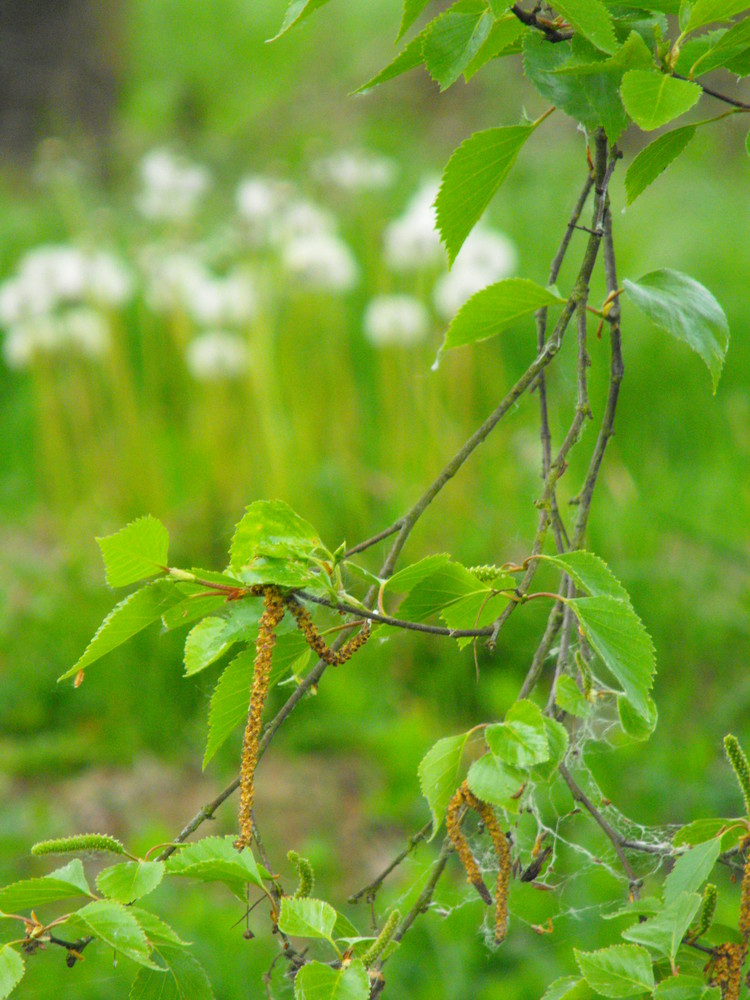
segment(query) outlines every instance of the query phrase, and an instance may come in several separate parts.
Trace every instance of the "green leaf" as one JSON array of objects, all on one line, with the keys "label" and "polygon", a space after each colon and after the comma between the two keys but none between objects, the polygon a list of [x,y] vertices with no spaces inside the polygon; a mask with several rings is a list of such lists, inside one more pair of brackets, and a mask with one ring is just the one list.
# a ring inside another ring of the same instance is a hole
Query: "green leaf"
[{"label": "green leaf", "polygon": [[694,846],[677,858],[672,870],[666,878],[664,885],[664,900],[666,904],[670,904],[683,892],[693,893],[698,891],[707,879],[718,859],[721,849],[721,843],[719,839],[713,839],[704,843]]},{"label": "green leaf", "polygon": [[[441,612],[441,617],[447,627],[456,630],[472,630],[489,626],[501,613],[508,605],[509,599],[502,595],[491,596],[492,592],[489,588],[480,588],[476,592],[461,597],[444,608]],[[475,641],[470,637],[456,637],[456,642],[461,650]],[[509,586],[514,587],[516,582],[512,579]]]},{"label": "green leaf", "polygon": [[711,374],[714,394],[719,379],[728,347],[730,334],[726,317],[721,307],[712,294],[702,285],[692,278],[679,272],[667,269],[661,269],[643,276],[636,283],[626,280],[622,283],[628,295],[653,323],[677,339],[686,343],[703,358]]},{"label": "green leaf", "polygon": [[214,1000],[214,994],[206,973],[195,957],[183,948],[161,946],[158,951],[166,966],[166,973],[153,971],[149,969],[140,969],[129,994],[129,1000]]},{"label": "green leaf", "polygon": [[542,561],[548,562],[565,572],[579,589],[586,591],[591,596],[609,596],[629,604],[630,600],[628,593],[601,558],[584,550],[576,550],[553,556],[543,555],[539,557]]},{"label": "green leaf", "polygon": [[644,715],[637,712],[626,696],[620,695],[617,700],[618,714],[623,731],[627,735],[633,739],[640,741],[649,739],[656,727],[658,720],[658,708],[651,697],[646,698],[646,711]]},{"label": "green leaf", "polygon": [[667,978],[657,985],[653,996],[655,1000],[720,1000],[721,992],[719,988],[707,986],[702,979],[687,975],[678,975]]},{"label": "green leaf", "polygon": [[464,733],[457,736],[444,738],[435,743],[420,762],[418,769],[419,780],[422,793],[427,800],[432,814],[433,826],[430,840],[434,837],[443,822],[448,804],[460,783],[459,778],[463,753],[469,734]]},{"label": "green leaf", "polygon": [[642,150],[631,163],[626,172],[625,181],[627,196],[627,203],[631,204],[671,163],[687,146],[695,134],[696,128],[693,124],[674,129],[660,136]]},{"label": "green leaf", "polygon": [[694,820],[684,826],[674,835],[672,843],[676,847],[700,844],[717,837],[721,830],[734,824],[737,831],[742,832],[745,819],[717,818]]},{"label": "green leaf", "polygon": [[513,15],[502,16],[495,21],[486,40],[464,71],[464,77],[467,82],[489,61],[495,58],[508,55],[512,52],[520,51],[520,39],[529,29]]},{"label": "green leaf", "polygon": [[[617,54],[609,60],[602,59],[600,52],[577,35],[571,43],[548,44],[537,32],[529,32],[524,39],[524,71],[541,95],[591,132],[600,126],[604,127],[611,142],[615,141],[628,125],[628,119],[619,96],[619,88],[624,69]],[[630,40],[623,47],[634,61],[642,59],[644,45]]]},{"label": "green leaf", "polygon": [[743,78],[750,75],[750,48],[728,62],[724,68],[731,73],[738,77]]},{"label": "green leaf", "polygon": [[[196,588],[193,593],[181,599],[171,607],[167,609],[161,617],[164,628],[169,631],[189,625],[209,614],[215,613],[223,608],[226,600],[226,595],[218,592],[207,596],[197,596],[199,592]],[[182,585],[178,585],[178,590],[182,591]]]},{"label": "green leaf", "polygon": [[685,35],[709,23],[730,21],[735,15],[745,12],[748,6],[746,0],[697,0],[690,12],[690,16],[684,30]]},{"label": "green leaf", "polygon": [[574,949],[576,960],[585,979],[596,992],[606,997],[615,998],[634,997],[653,990],[655,985],[651,961],[648,953],[644,948],[630,945],[614,945],[594,952],[584,952]]},{"label": "green leaf", "polygon": [[590,714],[592,706],[578,687],[574,679],[567,675],[562,675],[557,678],[555,686],[555,702],[561,709],[570,715],[580,718],[585,718]]},{"label": "green leaf", "polygon": [[246,849],[239,852],[233,847],[233,837],[208,837],[183,847],[167,859],[166,865],[168,874],[192,878],[206,882],[223,882],[239,899],[244,899],[247,885],[252,884],[262,888],[263,878],[268,875],[259,868],[250,850]]},{"label": "green leaf", "polygon": [[750,16],[733,25],[724,35],[719,38],[718,42],[694,63],[690,71],[690,76],[702,75],[724,66],[750,48]]},{"label": "green leaf", "polygon": [[130,910],[121,904],[110,900],[97,900],[77,911],[66,923],[66,928],[74,928],[84,936],[90,934],[99,939],[117,952],[144,966],[158,970],[159,966],[149,959],[151,948],[143,930]]},{"label": "green leaf", "polygon": [[87,883],[82,863],[79,859],[75,859],[68,864],[54,871],[47,876],[19,881],[0,889],[0,912],[13,913],[38,907],[56,900],[84,895],[89,896],[93,895]]},{"label": "green leaf", "polygon": [[544,716],[544,725],[549,751],[549,758],[534,765],[532,769],[533,775],[545,781],[549,781],[567,752],[569,744],[569,736],[565,727],[557,720]]},{"label": "green leaf", "polygon": [[73,676],[125,642],[152,623],[159,620],[167,609],[180,601],[182,596],[171,580],[157,580],[133,593],[120,602],[104,620],[83,654],[75,664],[57,680],[61,681]]},{"label": "green leaf", "polygon": [[184,660],[185,664],[185,676],[189,676],[203,670],[218,659],[231,646],[231,641],[225,640],[224,635],[227,625],[225,618],[209,617],[202,620],[195,625],[188,635],[185,644]]},{"label": "green leaf", "polygon": [[183,941],[173,929],[153,913],[133,905],[130,910],[143,930],[150,943],[158,948],[164,945],[186,946],[187,942]]},{"label": "green leaf", "polygon": [[431,21],[422,33],[422,55],[427,70],[443,91],[451,86],[471,62],[488,36],[494,21],[493,15],[487,10],[484,0],[459,0],[451,8]]},{"label": "green leaf", "polygon": [[618,46],[615,36],[613,22],[609,12],[601,0],[554,0],[554,8],[562,14],[571,25],[589,39],[596,47],[609,54],[614,53]]},{"label": "green leaf", "polygon": [[384,591],[392,591],[396,593],[408,593],[419,583],[450,562],[450,556],[446,554],[434,554],[406,567],[389,578],[384,585]]},{"label": "green leaf", "polygon": [[656,71],[636,69],[627,72],[623,77],[620,91],[625,110],[642,129],[648,131],[661,127],[690,110],[698,101],[702,95],[702,89],[698,84],[678,79]]},{"label": "green leaf", "polygon": [[646,946],[674,960],[683,938],[701,905],[701,896],[696,893],[681,892],[662,910],[654,916],[641,923],[637,923],[623,931],[622,938]]},{"label": "green leaf", "polygon": [[302,898],[285,897],[282,898],[278,923],[279,929],[284,933],[294,937],[319,938],[331,941],[336,920],[336,910],[329,904],[321,900],[308,897]]},{"label": "green leaf", "polygon": [[662,901],[656,897],[650,896],[627,902],[628,904],[616,910],[601,915],[603,920],[611,920],[623,917],[629,918],[632,924],[634,918],[644,916],[651,916],[661,911],[663,907]]},{"label": "green leaf", "polygon": [[169,535],[167,530],[159,520],[149,515],[135,520],[114,534],[96,539],[104,559],[107,583],[113,587],[125,586],[165,571],[168,560]]},{"label": "green leaf", "polygon": [[24,962],[20,954],[13,948],[6,945],[0,949],[0,1000],[8,996],[23,977],[25,970]]},{"label": "green leaf", "polygon": [[156,861],[133,861],[114,865],[102,870],[97,877],[97,886],[103,895],[122,903],[129,904],[153,891],[160,883],[164,875],[164,863]]},{"label": "green leaf", "polygon": [[586,982],[581,978],[574,976],[559,979],[552,983],[545,992],[541,1000],[595,1000],[596,996]]},{"label": "green leaf", "polygon": [[307,558],[317,549],[321,548],[321,542],[314,528],[293,511],[290,506],[281,500],[271,501],[260,500],[251,504],[236,527],[230,550],[230,567],[245,567],[258,557],[285,559]]},{"label": "green leaf", "polygon": [[352,93],[358,95],[364,95],[379,85],[415,68],[423,63],[422,48],[422,36],[418,34],[402,51],[397,57],[382,70]]},{"label": "green leaf", "polygon": [[648,693],[652,685],[655,668],[655,656],[652,642],[642,623],[630,605],[608,595],[567,600],[567,605],[572,609],[578,620],[580,628],[590,645],[621,684],[628,698],[637,712],[647,720],[651,715]]},{"label": "green leaf", "polygon": [[717,28],[701,35],[685,39],[681,45],[673,69],[674,74],[685,76],[689,76],[692,67],[696,61],[704,56],[718,41],[726,32],[727,28]]},{"label": "green leaf", "polygon": [[295,1000],[368,1000],[370,993],[370,984],[366,968],[360,959],[353,959],[347,966],[337,969],[316,961],[306,963],[295,978]]},{"label": "green leaf", "polygon": [[468,785],[472,792],[481,800],[500,807],[509,807],[516,804],[512,796],[517,795],[523,784],[525,779],[524,773],[510,767],[492,753],[488,753],[472,763],[467,774]]},{"label": "green leaf", "polygon": [[440,613],[445,607],[462,597],[483,588],[487,589],[486,585],[482,585],[467,569],[458,563],[451,561],[441,565],[439,569],[419,581],[399,606],[399,615],[409,620],[422,621]]},{"label": "green leaf", "polygon": [[500,333],[516,324],[519,320],[531,315],[540,308],[553,305],[564,304],[566,300],[528,279],[510,278],[491,285],[472,296],[462,307],[452,321],[446,335],[441,351],[487,339]]},{"label": "green leaf", "polygon": [[488,726],[485,732],[485,739],[491,751],[512,767],[525,768],[549,760],[550,751],[545,722],[540,708],[533,702],[524,699],[515,702],[508,710],[504,722]]},{"label": "green leaf", "polygon": [[305,19],[316,10],[326,4],[329,0],[292,0],[287,9],[280,29],[276,35],[272,37],[269,41],[274,41],[281,37],[285,32]]},{"label": "green leaf", "polygon": [[403,9],[399,31],[396,41],[400,40],[417,19],[430,2],[430,0],[404,0]]},{"label": "green leaf", "polygon": [[436,202],[437,225],[452,264],[467,237],[512,167],[521,149],[537,126],[533,124],[494,128],[476,132],[454,151],[445,168]]}]

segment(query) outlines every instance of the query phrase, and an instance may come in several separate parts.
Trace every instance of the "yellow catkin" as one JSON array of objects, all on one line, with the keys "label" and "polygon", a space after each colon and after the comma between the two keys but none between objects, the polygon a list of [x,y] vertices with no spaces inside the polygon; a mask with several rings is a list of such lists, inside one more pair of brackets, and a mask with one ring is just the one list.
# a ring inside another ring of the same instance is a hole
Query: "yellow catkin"
[{"label": "yellow catkin", "polygon": [[711,965],[710,984],[721,988],[722,1000],[739,1000],[741,987],[742,970],[747,950],[747,943],[725,943],[715,949]]},{"label": "yellow catkin", "polygon": [[750,935],[750,837],[746,837],[742,843],[742,848],[746,853],[746,858],[743,879],[741,889],[740,911],[738,928],[744,939],[747,945]]},{"label": "yellow catkin", "polygon": [[501,829],[494,811],[490,805],[477,798],[467,787],[464,793],[465,802],[479,814],[492,840],[494,849],[498,860],[498,872],[496,884],[495,911],[495,941],[498,945],[504,940],[507,932],[508,918],[508,911],[507,907],[511,867],[510,849],[506,835]]},{"label": "yellow catkin", "polygon": [[265,609],[260,619],[256,647],[256,652],[248,718],[243,741],[240,775],[240,798],[239,821],[240,834],[234,846],[239,850],[250,845],[253,837],[252,814],[254,795],[254,777],[257,761],[263,711],[267,695],[274,647],[276,640],[275,630],[284,615],[284,602],[279,589],[270,586],[263,589]]},{"label": "yellow catkin", "polygon": [[370,638],[370,623],[368,620],[360,631],[350,640],[337,650],[331,649],[325,642],[314,624],[308,611],[290,594],[285,599],[286,606],[294,617],[308,644],[319,657],[326,663],[330,665],[340,665],[348,661],[355,652]]},{"label": "yellow catkin", "polygon": [[465,781],[457,790],[449,802],[446,814],[446,828],[452,843],[467,874],[467,880],[474,886],[481,897],[487,905],[491,906],[493,902],[467,841],[460,828],[463,807],[468,804],[467,795],[473,797]]}]

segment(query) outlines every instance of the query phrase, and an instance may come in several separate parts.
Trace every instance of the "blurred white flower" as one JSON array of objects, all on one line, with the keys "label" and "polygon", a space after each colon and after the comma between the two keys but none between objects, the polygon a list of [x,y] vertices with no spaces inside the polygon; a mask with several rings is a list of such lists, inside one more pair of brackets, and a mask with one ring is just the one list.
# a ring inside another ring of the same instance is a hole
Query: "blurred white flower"
[{"label": "blurred white flower", "polygon": [[274,244],[283,248],[287,244],[300,238],[324,236],[333,234],[335,230],[335,219],[330,212],[311,201],[303,199],[296,199],[283,207],[272,220],[270,228],[270,238]]},{"label": "blurred white flower", "polygon": [[215,330],[200,335],[190,342],[187,349],[186,361],[189,372],[199,381],[214,381],[238,378],[248,369],[250,359],[248,346],[239,335],[227,331]]},{"label": "blurred white flower", "polygon": [[434,287],[433,296],[434,305],[440,316],[447,320],[451,319],[471,296],[487,286],[510,276],[515,270],[517,259],[515,247],[507,237],[498,232],[475,228],[466,240],[454,263],[452,270],[439,278]]},{"label": "blurred white flower", "polygon": [[44,315],[24,320],[10,327],[3,342],[3,356],[9,367],[17,369],[27,368],[36,355],[60,353],[70,350],[89,358],[99,358],[107,351],[110,341],[110,329],[103,315],[90,307],[80,306],[69,309],[59,315]]},{"label": "blurred white flower", "polygon": [[210,281],[210,276],[204,265],[192,254],[186,251],[174,252],[166,252],[157,246],[153,246],[146,249],[142,256],[142,265],[147,275],[146,299],[151,308],[158,312],[168,312],[174,310],[188,311],[188,304],[193,289],[200,287]]},{"label": "blurred white flower", "polygon": [[444,262],[445,254],[440,242],[439,234],[435,227],[436,218],[434,204],[438,189],[438,182],[430,180],[424,182],[408,204],[403,214],[388,224],[384,231],[384,253],[386,265],[393,270],[405,272],[418,271]]},{"label": "blurred white flower", "polygon": [[195,212],[199,201],[210,185],[211,175],[205,166],[193,163],[163,148],[150,151],[142,159],[139,168],[141,190],[136,198],[136,206],[144,217],[155,220],[180,221],[190,218]]},{"label": "blurred white flower", "polygon": [[430,319],[426,307],[416,298],[406,295],[383,295],[372,298],[364,311],[363,326],[365,335],[369,342],[375,346],[398,345],[407,346],[420,342],[426,337],[430,327]]},{"label": "blurred white flower", "polygon": [[257,312],[257,296],[249,275],[243,272],[237,271],[222,278],[204,274],[192,285],[186,288],[186,307],[193,319],[205,326],[240,326],[252,320]]},{"label": "blurred white flower", "polygon": [[87,260],[85,254],[75,247],[66,245],[44,245],[30,251],[22,258],[18,270],[18,276],[23,286],[29,289],[36,288],[42,296],[53,302],[75,301],[84,297],[87,287]]},{"label": "blurred white flower", "polygon": [[252,241],[260,246],[269,243],[273,222],[292,198],[294,189],[290,183],[273,178],[260,175],[250,175],[241,180],[238,186],[235,198],[238,214],[246,225]]},{"label": "blurred white flower", "polygon": [[133,278],[131,273],[119,259],[111,253],[104,251],[98,251],[87,260],[87,288],[89,296],[92,300],[101,305],[115,307],[123,305],[131,297],[133,290]]},{"label": "blurred white flower", "polygon": [[358,192],[372,190],[381,190],[390,186],[396,178],[396,164],[392,159],[362,150],[340,152],[317,161],[312,168],[313,175],[318,179],[349,192]]},{"label": "blurred white flower", "polygon": [[349,247],[338,237],[330,233],[321,232],[307,235],[300,235],[288,241],[282,248],[282,263],[289,275],[305,287],[318,290],[336,292],[346,292],[356,285],[359,275],[359,267]]}]

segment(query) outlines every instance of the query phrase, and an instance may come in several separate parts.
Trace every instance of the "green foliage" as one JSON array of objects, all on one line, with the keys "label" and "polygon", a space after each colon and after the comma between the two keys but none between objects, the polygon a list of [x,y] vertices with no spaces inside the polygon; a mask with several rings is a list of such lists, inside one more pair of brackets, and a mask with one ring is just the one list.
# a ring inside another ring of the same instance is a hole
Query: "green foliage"
[{"label": "green foliage", "polygon": [[702,844],[696,845],[677,858],[671,872],[667,875],[664,885],[664,901],[669,906],[682,892],[693,893],[700,889],[709,876],[718,859],[721,848],[721,843],[719,839],[712,839]]},{"label": "green foliage", "polygon": [[506,177],[522,148],[536,127],[536,124],[494,128],[475,133],[454,152],[445,168],[436,202],[437,224],[448,252],[449,261],[453,263],[463,243]]},{"label": "green foliage", "polygon": [[750,49],[750,17],[745,19],[733,25],[701,56],[695,61],[690,70],[690,76],[703,75],[730,64],[733,60]]},{"label": "green foliage", "polygon": [[263,888],[263,878],[269,874],[259,868],[250,850],[246,849],[239,853],[233,846],[233,837],[208,837],[182,847],[179,852],[170,856],[166,863],[166,871],[170,874],[205,882],[222,882],[240,899],[244,899],[248,884]]},{"label": "green foliage", "polygon": [[658,137],[638,154],[629,166],[625,178],[628,204],[632,204],[635,200],[674,160],[687,146],[695,135],[696,127],[691,125],[674,129]]},{"label": "green foliage", "polygon": [[571,676],[561,675],[557,680],[555,686],[555,702],[561,709],[569,714],[579,718],[586,718],[591,712],[592,707]]},{"label": "green foliage", "polygon": [[459,776],[462,765],[463,754],[469,734],[464,733],[457,736],[442,738],[430,749],[420,762],[418,772],[421,791],[428,803],[432,814],[432,838],[436,834],[442,824],[448,804],[459,784]]},{"label": "green foliage", "polygon": [[618,46],[616,41],[612,16],[604,3],[599,0],[559,0],[554,5],[577,31],[581,32],[587,39],[604,52],[611,54],[615,52]]},{"label": "green foliage", "polygon": [[15,949],[6,945],[0,949],[0,998],[7,997],[23,977],[25,970],[23,959]]},{"label": "green foliage", "polygon": [[93,895],[87,882],[81,861],[75,858],[67,865],[54,871],[47,876],[20,881],[0,889],[0,911],[7,913],[29,910],[58,900],[76,897]]},{"label": "green foliage", "polygon": [[699,894],[682,891],[668,902],[661,911],[643,922],[637,923],[623,932],[623,938],[646,947],[669,958],[674,965],[678,949],[701,904],[701,898]]},{"label": "green foliage", "polygon": [[476,294],[462,307],[450,325],[441,348],[444,351],[490,338],[513,326],[521,319],[532,314],[540,308],[566,303],[559,296],[528,279],[510,278],[489,286]]},{"label": "green foliage", "polygon": [[702,94],[701,88],[696,84],[653,71],[643,70],[630,70],[623,77],[621,89],[622,100],[626,111],[639,126],[647,132],[665,125],[689,111],[698,101]]},{"label": "green foliage", "polygon": [[278,924],[281,931],[291,936],[309,938],[319,938],[333,942],[333,933],[337,917],[335,909],[329,904],[321,900],[307,897],[298,898],[284,897],[281,902]]},{"label": "green foliage", "polygon": [[651,962],[648,952],[642,947],[630,945],[615,945],[595,952],[585,952],[575,949],[575,957],[584,978],[590,987],[604,997],[619,998],[630,997],[653,991],[655,983]]},{"label": "green foliage", "polygon": [[130,861],[103,869],[97,877],[96,884],[103,895],[118,902],[129,904],[153,891],[161,882],[164,876],[164,863],[156,861]]},{"label": "green foliage", "polygon": [[711,374],[714,393],[717,387],[729,343],[729,327],[724,311],[711,293],[697,281],[677,271],[662,269],[645,275],[636,282],[625,280],[623,284],[626,291],[636,304],[654,323],[677,339],[687,343],[705,362]]},{"label": "green foliage", "polygon": [[422,56],[427,70],[443,90],[451,86],[470,64],[489,35],[494,20],[483,0],[459,0],[451,8],[433,20],[422,34]]},{"label": "green foliage", "polygon": [[97,538],[105,564],[107,583],[113,587],[125,586],[163,572],[167,569],[169,537],[167,530],[162,523],[151,515],[147,515],[132,522],[117,532],[109,536]]},{"label": "green foliage", "polygon": [[138,964],[151,969],[161,969],[151,958],[152,948],[143,930],[130,909],[117,902],[106,900],[95,900],[77,911],[67,919],[65,927],[68,932],[82,936],[92,935],[115,950],[117,954],[125,956]]},{"label": "green foliage", "polygon": [[158,948],[158,953],[165,966],[165,971],[156,971],[145,968],[140,969],[129,994],[129,1000],[214,1000],[214,994],[205,971],[195,957],[183,948],[161,944]]},{"label": "green foliage", "polygon": [[295,976],[295,1000],[366,1000],[370,995],[369,979],[364,965],[361,960],[355,959],[347,965],[337,969],[316,961],[308,962]]}]

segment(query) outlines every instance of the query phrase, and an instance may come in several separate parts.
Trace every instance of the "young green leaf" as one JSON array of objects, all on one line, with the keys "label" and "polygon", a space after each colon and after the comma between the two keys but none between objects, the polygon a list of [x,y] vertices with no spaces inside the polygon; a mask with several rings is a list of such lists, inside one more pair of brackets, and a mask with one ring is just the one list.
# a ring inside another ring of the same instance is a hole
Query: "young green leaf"
[{"label": "young green leaf", "polygon": [[584,952],[574,949],[576,960],[584,977],[591,988],[605,997],[614,998],[636,997],[653,991],[655,984],[650,956],[644,947],[630,945],[615,945],[593,952]]},{"label": "young green leaf", "polygon": [[654,1000],[721,1000],[721,990],[717,987],[713,987],[706,985],[705,981],[694,976],[680,974],[676,976],[671,976],[663,980],[657,985],[653,995]]},{"label": "young green leaf", "polygon": [[653,130],[666,124],[685,113],[697,103],[703,92],[700,86],[694,83],[678,79],[656,71],[635,69],[627,72],[623,77],[620,91],[625,110],[641,128],[647,131]]},{"label": "young green leaf", "polygon": [[132,522],[114,534],[96,539],[101,550],[104,562],[107,582],[111,587],[121,587],[147,578],[165,571],[168,560],[169,535],[163,524],[153,516],[147,515]]},{"label": "young green leaf", "polygon": [[473,762],[468,771],[467,778],[469,788],[481,800],[500,807],[510,808],[516,804],[514,798],[524,784],[525,776],[523,772],[508,766],[501,759],[490,752]]},{"label": "young green leaf", "polygon": [[247,885],[252,884],[262,888],[264,878],[267,874],[259,868],[250,850],[246,849],[239,852],[233,847],[233,837],[208,837],[183,847],[178,853],[171,856],[166,863],[168,873],[208,882],[223,882],[240,900],[245,898]]},{"label": "young green leaf", "polygon": [[150,959],[151,948],[143,930],[130,910],[121,904],[110,900],[97,900],[77,911],[66,923],[66,928],[84,936],[92,935],[111,947],[116,953],[127,957],[139,964],[157,970],[161,968]]},{"label": "young green leaf", "polygon": [[422,36],[418,35],[408,43],[397,57],[382,70],[352,93],[356,95],[363,95],[369,92],[379,85],[415,68],[423,63],[422,48]]},{"label": "young green leaf", "polygon": [[690,15],[683,31],[686,34],[713,22],[725,22],[731,20],[734,16],[747,10],[747,0],[697,0],[690,11]]},{"label": "young green leaf", "polygon": [[329,903],[309,897],[298,898],[282,897],[278,923],[279,929],[284,933],[294,937],[317,938],[332,940],[333,931],[336,921],[336,911]]},{"label": "young green leaf", "polygon": [[443,822],[448,804],[460,783],[459,779],[463,753],[469,734],[464,733],[457,736],[444,738],[435,743],[420,762],[418,769],[420,788],[429,805],[432,814],[433,826],[430,840],[434,837]]},{"label": "young green leaf", "polygon": [[675,847],[691,846],[711,841],[715,838],[726,828],[735,827],[735,837],[742,836],[744,819],[739,818],[735,819],[729,818],[711,818],[692,821],[680,828],[674,836],[672,842]]},{"label": "young green leaf", "polygon": [[305,19],[316,10],[326,4],[329,0],[291,0],[278,33],[268,41],[274,41],[281,37],[285,32]]},{"label": "young green leaf", "polygon": [[630,604],[629,594],[601,558],[585,550],[575,550],[554,556],[542,554],[539,558],[559,568],[569,576],[578,588],[584,590],[591,596],[609,596]]},{"label": "young green leaf", "polygon": [[621,684],[628,698],[637,712],[644,717],[650,717],[648,693],[652,685],[655,668],[655,656],[652,642],[642,623],[630,605],[609,596],[572,599],[566,602],[578,619],[579,627],[593,649]]},{"label": "young green leaf", "polygon": [[574,679],[567,675],[560,675],[555,684],[555,702],[561,709],[570,715],[580,718],[585,718],[590,714],[592,706],[578,687]]},{"label": "young green leaf", "polygon": [[625,177],[625,183],[628,205],[632,203],[671,163],[687,146],[694,136],[696,128],[693,124],[674,129],[660,136],[642,150],[638,154],[628,167]]},{"label": "young green leaf", "polygon": [[131,988],[128,1000],[214,1000],[214,994],[206,973],[195,957],[183,948],[160,945],[158,951],[166,967],[165,972],[141,968]]},{"label": "young green leaf", "polygon": [[453,320],[445,336],[441,351],[487,339],[504,331],[542,307],[564,304],[566,300],[528,279],[510,278],[491,285],[472,296],[462,307]]},{"label": "young green leaf", "polygon": [[623,931],[622,938],[643,945],[670,958],[674,962],[682,940],[700,907],[702,898],[698,893],[680,892],[673,900],[654,916],[641,923],[637,923]]},{"label": "young green leaf", "polygon": [[494,21],[492,13],[487,10],[484,0],[459,0],[451,8],[434,19],[422,33],[422,54],[427,70],[443,91],[451,86],[471,62],[488,36]]},{"label": "young green leaf", "polygon": [[592,42],[596,47],[609,54],[614,53],[618,47],[611,15],[601,0],[555,0],[554,5],[555,10],[559,11],[572,26]]},{"label": "young green leaf", "polygon": [[227,621],[223,618],[209,617],[202,620],[195,625],[186,638],[184,655],[185,671],[185,676],[189,676],[201,671],[217,660],[232,644],[231,640],[227,641],[224,637]]},{"label": "young green leaf", "polygon": [[370,993],[370,983],[366,968],[360,959],[354,959],[345,966],[334,968],[318,961],[312,961],[305,964],[295,978],[295,1000],[368,1000]]},{"label": "young green leaf", "polygon": [[86,880],[81,860],[76,859],[46,876],[16,882],[0,889],[0,912],[13,913],[32,909],[57,900],[79,896],[94,896]]},{"label": "young green leaf", "polygon": [[520,39],[529,29],[513,15],[509,14],[498,18],[491,27],[488,37],[464,71],[464,79],[468,82],[489,60],[520,51]]},{"label": "young green leaf", "polygon": [[246,721],[249,708],[249,698],[254,669],[255,649],[241,651],[225,668],[212,694],[209,710],[209,733],[203,761],[203,769],[236,728]]},{"label": "young green leaf", "polygon": [[750,48],[750,16],[733,25],[704,55],[702,55],[692,66],[690,72],[691,77],[705,74],[726,65]]},{"label": "young green leaf", "polygon": [[596,995],[584,980],[576,976],[569,976],[557,980],[551,984],[545,992],[541,1000],[596,1000]]},{"label": "young green leaf", "polygon": [[683,892],[693,893],[699,890],[707,879],[718,859],[721,849],[721,840],[716,838],[694,846],[678,857],[664,884],[664,898],[665,904],[670,904]]},{"label": "young green leaf", "polygon": [[111,866],[101,871],[97,877],[97,886],[103,895],[122,903],[129,904],[153,891],[160,883],[164,875],[164,863],[156,861],[131,861]]},{"label": "young green leaf", "polygon": [[504,722],[488,726],[485,732],[485,739],[491,751],[512,767],[525,768],[549,760],[550,752],[544,718],[540,709],[535,703],[524,699],[515,702],[508,710]]},{"label": "young green leaf", "polygon": [[160,949],[162,945],[186,946],[188,942],[183,941],[171,927],[153,913],[133,905],[130,909],[152,945]]},{"label": "young green leaf", "polygon": [[624,733],[633,739],[639,741],[644,741],[650,738],[656,727],[658,720],[658,710],[656,704],[650,696],[646,699],[646,709],[644,713],[637,711],[625,695],[619,695],[617,699],[618,716]]},{"label": "young green leaf", "polygon": [[199,592],[197,588],[189,588],[190,592],[185,596],[184,584],[178,584],[178,588],[181,592],[181,599],[171,607],[167,609],[161,617],[164,628],[169,631],[190,625],[209,614],[214,614],[222,610],[226,601],[226,595],[219,592],[204,596],[196,596]]},{"label": "young green leaf", "polygon": [[71,668],[58,678],[58,682],[73,676],[125,642],[154,622],[158,621],[167,609],[180,601],[182,596],[171,580],[158,580],[129,595],[117,605],[104,620],[79,660]]},{"label": "young green leaf", "polygon": [[0,949],[0,1000],[4,1000],[8,996],[23,977],[25,970],[24,962],[20,954],[13,948],[6,945]]},{"label": "young green leaf", "polygon": [[401,21],[398,35],[396,41],[400,40],[414,23],[431,1],[432,0],[404,0]]},{"label": "young green leaf", "polygon": [[[414,621],[423,621],[439,613],[446,607],[458,599],[481,589],[489,592],[487,586],[479,583],[475,576],[459,563],[451,561],[440,565],[438,569],[414,584],[410,592],[399,607],[399,616]],[[415,575],[420,564],[414,567]],[[398,586],[404,586],[402,581]],[[413,568],[408,566],[406,571]]]},{"label": "young green leaf", "polygon": [[454,151],[445,168],[436,202],[437,225],[452,264],[467,237],[512,167],[521,149],[536,127],[532,124],[494,128],[476,132]]},{"label": "young green leaf", "polygon": [[230,549],[230,563],[232,568],[246,566],[258,557],[286,559],[307,558],[322,545],[317,533],[310,524],[295,513],[290,506],[281,500],[271,501],[261,500],[250,504],[235,530]]},{"label": "young green leaf", "polygon": [[656,325],[677,339],[686,343],[703,359],[710,372],[715,393],[729,343],[729,326],[723,310],[712,294],[696,280],[679,272],[667,269],[661,269],[643,276],[636,282],[625,280],[623,284],[626,292],[634,302],[648,317]]},{"label": "young green leaf", "polygon": [[[461,631],[478,629],[491,625],[509,604],[509,598],[502,595],[491,596],[492,592],[489,588],[483,587],[456,600],[441,610],[440,617],[448,628]],[[463,649],[474,641],[471,637],[458,637],[455,638],[459,648]],[[503,589],[514,587],[516,581],[512,580]]]},{"label": "young green leaf", "polygon": [[384,585],[384,591],[407,594],[421,581],[431,576],[450,561],[450,556],[444,553],[431,555],[426,557],[414,564],[407,566],[403,569],[389,578]]}]

